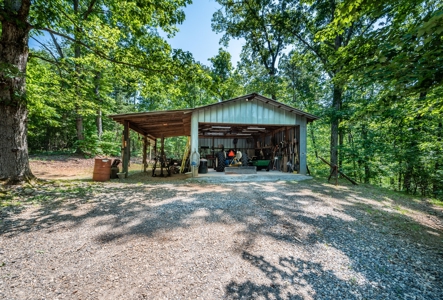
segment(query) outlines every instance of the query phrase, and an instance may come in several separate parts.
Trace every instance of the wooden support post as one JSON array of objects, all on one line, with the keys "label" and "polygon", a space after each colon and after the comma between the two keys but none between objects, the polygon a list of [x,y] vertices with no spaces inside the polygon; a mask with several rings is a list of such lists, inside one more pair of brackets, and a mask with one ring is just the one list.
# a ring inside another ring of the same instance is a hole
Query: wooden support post
[{"label": "wooden support post", "polygon": [[130,138],[129,129],[129,121],[125,120],[124,122],[123,141],[123,170],[122,170],[125,174],[126,179],[128,175],[128,170],[130,155],[130,145],[129,136]]},{"label": "wooden support post", "polygon": [[152,146],[150,142],[149,147],[149,161],[152,161]]},{"label": "wooden support post", "polygon": [[157,144],[157,139],[155,139],[154,146],[154,160],[157,156],[157,148],[158,144],[157,146],[158,142]]},{"label": "wooden support post", "polygon": [[143,169],[144,171],[142,172],[146,173],[147,167],[147,147],[148,141],[147,136],[144,136],[143,139]]},{"label": "wooden support post", "polygon": [[163,168],[166,160],[164,150],[164,137],[162,134],[161,141],[161,159],[160,157],[161,171],[160,176],[163,177],[164,177]]},{"label": "wooden support post", "polygon": [[154,161],[152,169],[152,177],[155,177],[156,175],[155,173],[157,165],[158,160],[157,153],[157,138],[155,138],[154,143],[154,159],[153,159]]}]

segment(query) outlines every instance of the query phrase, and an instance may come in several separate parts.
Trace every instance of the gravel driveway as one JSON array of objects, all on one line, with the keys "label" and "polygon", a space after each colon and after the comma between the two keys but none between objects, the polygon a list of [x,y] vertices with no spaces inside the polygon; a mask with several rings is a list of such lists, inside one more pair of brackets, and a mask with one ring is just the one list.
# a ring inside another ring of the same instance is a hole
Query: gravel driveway
[{"label": "gravel driveway", "polygon": [[4,211],[0,225],[0,299],[7,299],[443,299],[443,265],[441,213],[428,206],[425,210],[398,206],[388,199],[377,199],[379,195],[366,195],[370,190],[357,187],[339,187],[311,180],[302,183],[279,182],[229,183],[221,184],[178,182],[173,183],[143,184],[112,183],[63,187],[51,186],[26,192],[43,204],[29,206],[20,212]]}]

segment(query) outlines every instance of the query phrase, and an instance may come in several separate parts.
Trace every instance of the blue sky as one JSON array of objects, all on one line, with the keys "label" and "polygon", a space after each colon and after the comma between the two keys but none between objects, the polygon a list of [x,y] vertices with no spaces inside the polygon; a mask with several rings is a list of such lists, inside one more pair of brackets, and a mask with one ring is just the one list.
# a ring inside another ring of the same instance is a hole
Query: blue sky
[{"label": "blue sky", "polygon": [[[169,42],[173,48],[179,48],[192,53],[196,61],[199,61],[203,64],[209,65],[208,58],[215,56],[218,52],[218,48],[223,47],[218,43],[223,34],[217,34],[212,31],[211,24],[212,15],[221,6],[214,0],[193,0],[192,4],[187,6],[184,10],[186,17],[185,21],[177,27],[180,30],[173,39],[169,39]],[[232,62],[234,66],[238,63],[243,42],[238,40],[231,40],[228,49],[232,56]]]}]

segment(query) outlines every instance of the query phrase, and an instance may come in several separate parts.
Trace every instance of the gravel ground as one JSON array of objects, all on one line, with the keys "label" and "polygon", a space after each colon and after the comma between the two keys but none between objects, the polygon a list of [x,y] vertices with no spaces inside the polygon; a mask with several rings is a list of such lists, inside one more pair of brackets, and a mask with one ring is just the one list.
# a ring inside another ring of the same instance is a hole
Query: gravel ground
[{"label": "gravel ground", "polygon": [[153,184],[113,183],[95,184],[79,182],[68,185],[46,185],[42,188],[16,189],[16,193],[27,196],[28,202],[24,209],[3,209],[0,227],[0,299],[7,299],[443,299],[442,213],[432,207],[419,204],[408,207],[401,206],[359,187],[334,186],[314,180],[302,182],[261,182],[216,184],[179,181]]}]

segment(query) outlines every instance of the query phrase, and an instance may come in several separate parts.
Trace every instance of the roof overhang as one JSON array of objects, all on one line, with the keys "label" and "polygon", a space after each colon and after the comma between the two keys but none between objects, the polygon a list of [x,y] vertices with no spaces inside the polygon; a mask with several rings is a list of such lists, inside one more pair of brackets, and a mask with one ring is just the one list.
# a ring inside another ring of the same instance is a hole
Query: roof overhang
[{"label": "roof overhang", "polygon": [[190,136],[190,129],[191,117],[193,109],[185,109],[183,110],[178,110],[160,111],[110,115],[109,117],[120,124],[124,124],[125,121],[129,121],[129,127],[133,130],[145,136],[152,138],[170,137],[179,136]]}]

